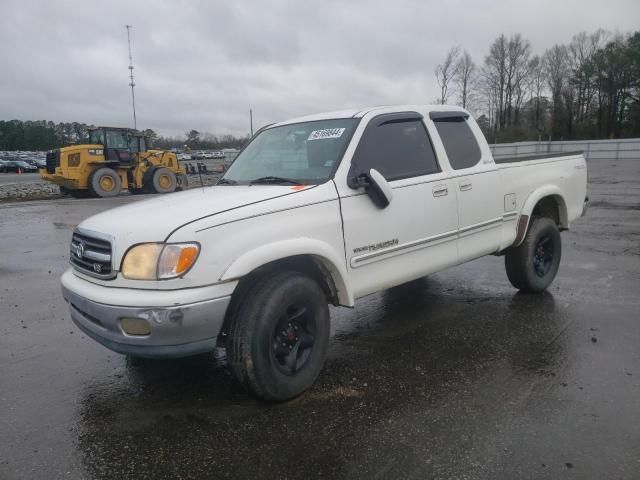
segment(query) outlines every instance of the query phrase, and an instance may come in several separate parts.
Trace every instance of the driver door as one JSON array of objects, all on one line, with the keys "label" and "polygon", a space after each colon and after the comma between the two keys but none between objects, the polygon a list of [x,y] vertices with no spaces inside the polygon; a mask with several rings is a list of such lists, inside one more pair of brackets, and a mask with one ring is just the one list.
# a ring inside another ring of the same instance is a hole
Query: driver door
[{"label": "driver door", "polygon": [[338,186],[342,212],[347,265],[356,298],[420,277],[457,263],[457,201],[455,189],[449,174],[440,168],[428,133],[421,115],[415,112],[376,115],[369,122],[355,151],[348,176],[350,180],[374,168],[384,176],[392,190],[392,200],[386,208],[378,208],[364,191],[344,185]]}]

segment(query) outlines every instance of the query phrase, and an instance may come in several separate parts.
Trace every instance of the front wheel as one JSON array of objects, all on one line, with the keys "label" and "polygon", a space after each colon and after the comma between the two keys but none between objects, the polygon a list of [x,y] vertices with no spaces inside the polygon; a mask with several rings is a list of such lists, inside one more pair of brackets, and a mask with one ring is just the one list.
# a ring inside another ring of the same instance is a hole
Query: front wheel
[{"label": "front wheel", "polygon": [[309,277],[295,271],[287,271],[269,274],[256,281],[245,293],[232,318],[227,345],[227,355],[231,369],[235,377],[255,394],[267,400],[285,401],[299,395],[314,383],[323,366],[328,345],[330,325],[327,300],[320,286]]},{"label": "front wheel", "polygon": [[172,171],[165,167],[161,167],[154,170],[151,179],[151,183],[153,192],[162,194],[171,193],[175,191],[177,186],[177,180],[175,175]]},{"label": "front wheel", "polygon": [[524,292],[536,293],[545,290],[555,278],[558,270],[561,258],[561,240],[558,228],[552,219],[544,217],[534,219],[521,245],[511,249],[505,254],[505,266],[508,278],[513,286]]}]

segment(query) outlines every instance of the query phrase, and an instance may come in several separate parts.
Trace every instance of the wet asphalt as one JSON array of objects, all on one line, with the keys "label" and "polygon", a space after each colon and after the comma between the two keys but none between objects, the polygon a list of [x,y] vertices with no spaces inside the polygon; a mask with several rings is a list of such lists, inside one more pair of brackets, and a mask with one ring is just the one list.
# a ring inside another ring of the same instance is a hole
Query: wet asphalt
[{"label": "wet asphalt", "polygon": [[587,217],[575,222],[571,231],[563,234],[563,257],[558,278],[544,295],[519,295],[507,281],[502,258],[488,257],[359,300],[355,309],[332,309],[333,328],[329,359],[314,388],[288,403],[270,404],[257,400],[238,387],[226,370],[224,352],[172,361],[136,361],[113,353],[84,336],[71,322],[59,288],[59,277],[67,267],[68,245],[73,227],[88,215],[141,197],[124,197],[111,200],[52,200],[0,205],[0,479],[115,478],[365,478],[512,479],[517,478],[640,479],[640,161],[598,161],[589,162],[589,194],[593,202]]}]

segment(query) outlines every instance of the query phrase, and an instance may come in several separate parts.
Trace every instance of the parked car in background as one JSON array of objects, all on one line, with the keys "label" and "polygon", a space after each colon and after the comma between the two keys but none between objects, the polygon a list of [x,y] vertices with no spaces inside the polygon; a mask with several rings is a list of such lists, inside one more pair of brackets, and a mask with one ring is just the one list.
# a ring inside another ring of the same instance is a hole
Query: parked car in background
[{"label": "parked car in background", "polygon": [[3,170],[5,173],[10,172],[33,173],[37,172],[38,168],[24,161],[20,160],[16,161],[17,160],[12,160],[4,163]]},{"label": "parked car in background", "polygon": [[30,165],[31,165],[37,169],[46,167],[46,161],[41,160],[31,157],[27,157],[25,158],[20,159]]}]

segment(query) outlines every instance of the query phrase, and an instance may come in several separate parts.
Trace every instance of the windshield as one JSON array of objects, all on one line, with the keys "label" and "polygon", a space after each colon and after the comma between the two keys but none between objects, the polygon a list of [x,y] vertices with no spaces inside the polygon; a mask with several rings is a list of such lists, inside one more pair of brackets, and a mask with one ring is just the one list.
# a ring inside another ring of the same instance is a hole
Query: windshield
[{"label": "windshield", "polygon": [[120,130],[106,130],[106,147],[112,149],[127,149],[129,148],[127,132]]},{"label": "windshield", "polygon": [[349,118],[308,122],[286,125],[267,129],[259,133],[239,155],[221,180],[221,184],[240,184],[261,183],[282,184],[286,183],[317,184],[326,181],[331,175],[337,162],[352,134],[358,120]]},{"label": "windshield", "polygon": [[[110,149],[114,149],[125,150],[130,148],[128,132],[125,130],[113,129],[115,130],[106,129],[106,139],[105,136],[105,130],[100,129],[90,131],[90,144],[101,144]],[[137,148],[133,150],[137,152]]]}]

